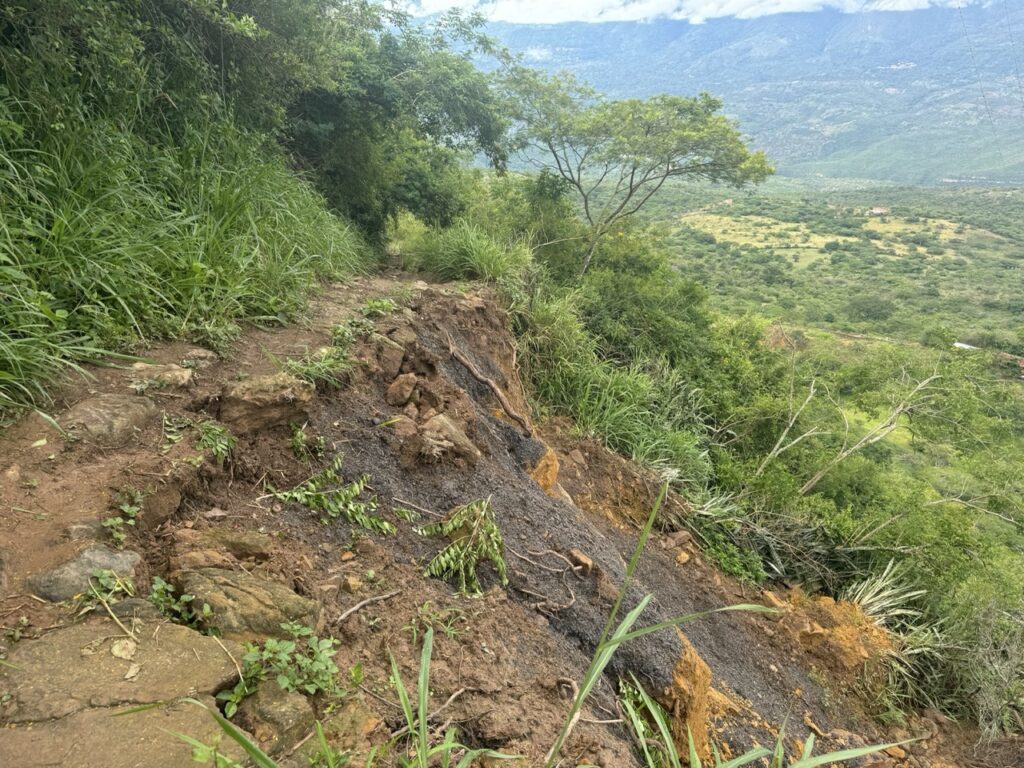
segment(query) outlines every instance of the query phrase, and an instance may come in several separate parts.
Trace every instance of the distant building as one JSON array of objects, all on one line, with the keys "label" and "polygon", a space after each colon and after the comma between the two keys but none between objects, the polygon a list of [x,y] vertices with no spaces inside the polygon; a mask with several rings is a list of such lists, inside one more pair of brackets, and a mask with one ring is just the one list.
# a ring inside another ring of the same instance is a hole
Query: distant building
[{"label": "distant building", "polygon": [[867,211],[867,216],[884,216],[890,214],[890,209],[883,207],[873,207]]}]

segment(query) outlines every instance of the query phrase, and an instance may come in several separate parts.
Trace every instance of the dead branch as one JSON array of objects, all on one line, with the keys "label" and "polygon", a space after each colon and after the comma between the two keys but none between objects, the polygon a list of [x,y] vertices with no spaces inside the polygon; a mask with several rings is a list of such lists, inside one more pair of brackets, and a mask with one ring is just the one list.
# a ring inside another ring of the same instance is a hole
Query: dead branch
[{"label": "dead branch", "polygon": [[368,605],[374,603],[386,600],[400,594],[401,590],[395,590],[393,592],[365,599],[343,612],[334,623],[339,624],[347,618]]},{"label": "dead branch", "polygon": [[469,359],[455,348],[451,335],[448,334],[449,351],[452,357],[464,366],[469,373],[478,381],[489,387],[501,405],[506,414],[520,425],[527,437],[532,437],[532,431],[528,421],[514,409],[504,393],[493,380],[484,376]]}]

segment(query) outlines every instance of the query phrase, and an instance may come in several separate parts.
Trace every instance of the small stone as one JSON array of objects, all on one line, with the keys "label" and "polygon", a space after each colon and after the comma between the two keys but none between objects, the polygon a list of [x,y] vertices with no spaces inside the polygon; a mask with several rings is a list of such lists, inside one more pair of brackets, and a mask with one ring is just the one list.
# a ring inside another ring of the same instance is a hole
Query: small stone
[{"label": "small stone", "polygon": [[678,564],[684,565],[688,563],[691,559],[691,555],[684,550],[680,550],[682,551],[678,552],[675,559]]},{"label": "small stone", "polygon": [[812,621],[807,621],[800,629],[797,634],[797,638],[801,645],[807,648],[817,647],[824,640],[827,635],[826,631],[819,623]]},{"label": "small stone", "polygon": [[565,554],[573,566],[579,568],[583,575],[589,575],[593,568],[593,560],[579,549],[573,548]]},{"label": "small stone", "polygon": [[98,570],[109,570],[122,577],[128,578],[133,577],[141,558],[140,554],[129,551],[115,551],[103,545],[96,545],[88,548],[71,560],[46,573],[31,576],[27,581],[28,589],[38,596],[54,602],[68,600],[88,590],[94,572]]},{"label": "small stone", "polygon": [[581,451],[577,449],[573,449],[568,455],[572,462],[578,465],[586,467],[587,462],[585,457]]},{"label": "small stone", "polygon": [[355,594],[359,592],[364,587],[362,580],[356,576],[349,575],[344,578],[342,582],[342,588],[346,593]]},{"label": "small stone", "polygon": [[156,411],[154,403],[148,398],[131,395],[103,394],[81,401],[64,414],[60,421],[67,431],[84,435],[98,442],[112,445],[122,443],[137,431],[142,429],[155,417]]},{"label": "small stone", "polygon": [[688,531],[684,530],[681,530],[670,533],[667,537],[672,547],[681,547],[686,545],[692,541],[692,534]]},{"label": "small stone", "polygon": [[385,399],[388,404],[396,407],[405,405],[409,401],[412,396],[417,384],[417,376],[413,373],[408,373],[397,376],[389,387],[387,391]]},{"label": "small stone", "polygon": [[228,513],[222,509],[215,507],[201,514],[206,519],[212,521],[221,521],[228,517]]},{"label": "small stone", "polygon": [[308,699],[300,693],[282,689],[275,680],[269,679],[260,683],[256,693],[242,702],[238,710],[238,722],[262,744],[270,755],[275,755],[292,746],[313,729],[315,718],[314,710]]},{"label": "small stone", "polygon": [[907,752],[902,748],[898,746],[893,746],[884,750],[884,753],[890,757],[901,761],[907,757]]},{"label": "small stone", "polygon": [[352,560],[356,557],[356,553],[352,551],[348,550],[341,553],[340,558],[339,556],[340,561],[345,562]]},{"label": "small stone", "polygon": [[263,376],[228,385],[223,390],[220,409],[220,418],[236,433],[249,433],[291,423],[305,423],[308,418],[307,407],[314,395],[315,387],[309,382],[301,380],[287,373],[282,372],[274,375]]}]

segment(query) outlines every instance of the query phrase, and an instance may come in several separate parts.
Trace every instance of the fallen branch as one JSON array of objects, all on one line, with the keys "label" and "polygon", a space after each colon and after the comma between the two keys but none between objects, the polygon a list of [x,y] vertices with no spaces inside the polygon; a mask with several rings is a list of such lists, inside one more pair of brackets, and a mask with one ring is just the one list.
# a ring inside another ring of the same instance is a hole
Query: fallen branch
[{"label": "fallen branch", "polygon": [[506,414],[520,425],[527,437],[532,437],[533,434],[528,421],[514,409],[504,393],[493,380],[484,376],[469,359],[455,348],[452,337],[448,334],[449,350],[452,357],[464,366],[475,379],[489,387],[501,405]]},{"label": "fallen branch", "polygon": [[401,590],[395,590],[393,592],[365,599],[343,612],[336,621],[338,625],[347,618],[369,604],[386,600],[400,594]]}]

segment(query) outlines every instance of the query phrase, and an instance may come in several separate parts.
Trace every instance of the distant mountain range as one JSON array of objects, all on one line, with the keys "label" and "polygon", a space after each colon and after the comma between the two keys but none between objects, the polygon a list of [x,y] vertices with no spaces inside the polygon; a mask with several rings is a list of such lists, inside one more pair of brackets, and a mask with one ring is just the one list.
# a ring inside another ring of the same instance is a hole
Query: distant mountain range
[{"label": "distant mountain range", "polygon": [[756,145],[767,150],[783,175],[859,178],[917,183],[950,181],[1024,183],[1024,1],[994,0],[987,7],[939,8],[908,12],[841,13],[834,11],[782,14],[752,19],[718,19],[699,25],[667,20],[638,23],[569,23],[553,25],[491,24],[490,32],[539,68],[569,70],[612,97],[646,96],[661,92],[692,94],[705,90],[725,100],[726,112],[738,118]]}]

